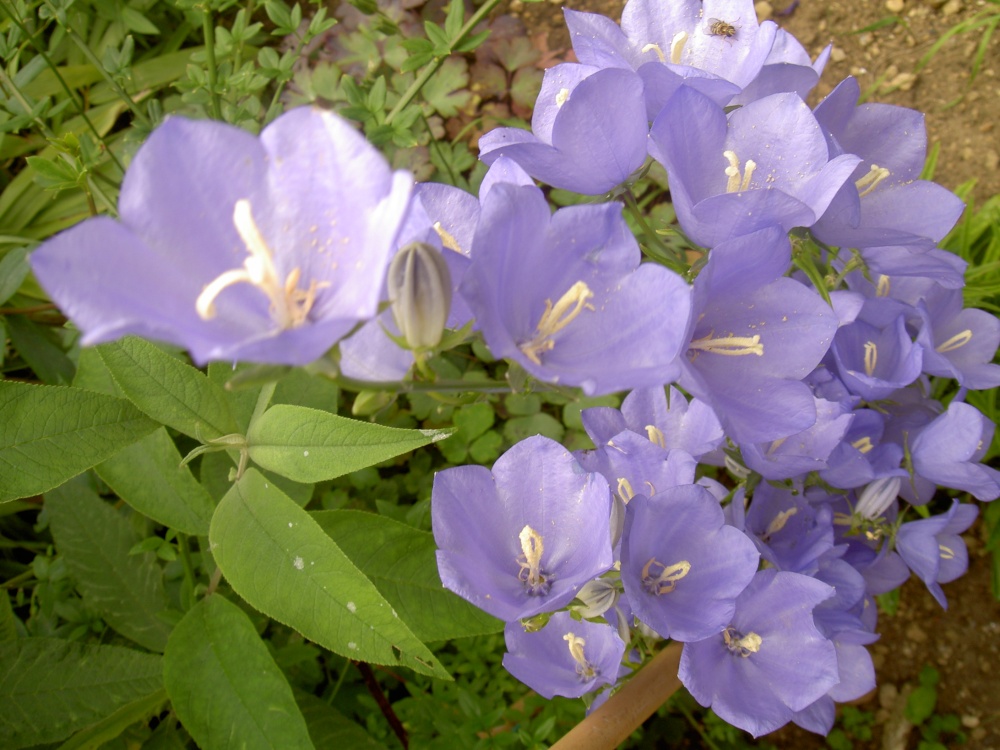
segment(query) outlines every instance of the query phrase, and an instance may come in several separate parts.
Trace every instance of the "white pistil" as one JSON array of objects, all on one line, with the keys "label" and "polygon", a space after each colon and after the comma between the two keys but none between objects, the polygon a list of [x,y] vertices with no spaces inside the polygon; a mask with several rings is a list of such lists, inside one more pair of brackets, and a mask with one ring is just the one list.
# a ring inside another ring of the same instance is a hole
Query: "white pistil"
[{"label": "white pistil", "polygon": [[886,275],[880,275],[876,287],[876,297],[888,297],[890,290],[890,278]]},{"label": "white pistil", "polygon": [[[685,577],[690,571],[692,566],[689,561],[683,560],[672,565],[667,566],[659,562],[655,558],[651,558],[642,569],[641,580],[646,591],[657,596],[672,592],[675,588],[677,582]],[[657,574],[653,573],[653,567],[658,567],[661,571]]]},{"label": "white pistil", "polygon": [[855,182],[856,187],[859,191],[859,197],[864,197],[872,192],[877,186],[881,182],[890,175],[889,170],[872,164],[870,168],[869,172]]},{"label": "white pistil", "polygon": [[872,377],[877,365],[877,347],[875,343],[871,341],[869,341],[864,344],[864,362],[865,372],[867,376]]},{"label": "white pistil", "polygon": [[570,97],[570,90],[567,88],[561,88],[556,95],[555,100],[557,108],[561,108]]},{"label": "white pistil", "polygon": [[541,365],[540,355],[544,352],[553,350],[555,343],[551,338],[572,322],[584,309],[596,310],[588,301],[594,296],[585,282],[577,281],[554,305],[550,299],[545,300],[545,311],[540,318],[534,339],[518,347],[534,364]]},{"label": "white pistil", "polygon": [[737,356],[748,355],[763,356],[764,348],[760,340],[760,335],[755,334],[751,337],[743,337],[728,335],[724,337],[715,338],[710,334],[705,337],[691,342],[688,348],[700,351],[704,351],[727,356]]},{"label": "white pistil", "polygon": [[971,329],[967,329],[955,335],[936,347],[937,353],[947,353],[955,350],[967,344],[972,339],[973,335]]},{"label": "white pistil", "polygon": [[723,153],[729,165],[725,168],[725,173],[728,179],[727,182],[726,192],[730,193],[744,191],[749,189],[752,176],[757,166],[753,159],[748,159],[741,170],[739,159],[734,151],[728,150]]},{"label": "white pistil", "polygon": [[870,437],[866,436],[853,442],[851,445],[864,455],[871,451],[874,447]]},{"label": "white pistil", "polygon": [[659,428],[654,425],[646,425],[645,428],[649,440],[656,445],[662,448],[666,449],[665,435]]},{"label": "white pistil", "polygon": [[684,31],[680,31],[672,38],[670,46],[670,62],[673,64],[681,64],[681,56],[688,37],[688,33]]},{"label": "white pistil", "polygon": [[618,479],[616,491],[618,495],[626,504],[633,498],[635,493],[628,479],[623,477]]},{"label": "white pistil", "polygon": [[662,50],[658,44],[653,43],[649,43],[644,46],[641,50],[642,54],[650,51],[654,51],[658,57],[661,63],[665,63],[666,59],[664,55]]},{"label": "white pistil", "polygon": [[751,632],[744,636],[736,638],[737,632],[734,628],[730,627],[723,631],[724,642],[731,652],[745,658],[750,656],[750,654],[758,652],[762,644],[762,639],[758,634]]},{"label": "white pistil", "polygon": [[542,536],[528,525],[525,525],[519,535],[519,539],[523,555],[523,561],[517,560],[520,567],[518,579],[528,584],[529,589],[534,589],[545,584],[545,578],[540,569],[541,558],[544,550]]},{"label": "white pistil", "polygon": [[772,441],[765,455],[772,456],[786,441],[788,437],[783,437]]},{"label": "white pistil", "polygon": [[433,227],[440,239],[444,248],[457,252],[462,255],[466,254],[461,247],[455,237],[443,228],[440,221],[433,223]]},{"label": "white pistil", "polygon": [[253,218],[249,201],[241,198],[234,206],[233,223],[249,254],[242,268],[226,271],[205,286],[195,303],[197,313],[204,321],[215,317],[215,300],[224,289],[239,283],[248,283],[266,294],[271,303],[270,314],[281,330],[294,328],[304,323],[315,301],[317,291],[329,284],[311,281],[308,290],[299,289],[298,284],[301,277],[301,268],[293,268],[282,283],[273,262],[273,254],[263,237]]},{"label": "white pistil", "polygon": [[582,679],[592,679],[596,674],[596,670],[585,657],[584,653],[585,639],[570,632],[562,637],[567,642],[570,654],[577,663],[576,672]]},{"label": "white pistil", "polygon": [[776,516],[770,523],[765,531],[763,538],[765,541],[773,535],[784,528],[790,518],[798,512],[798,508],[793,507],[787,510],[779,512]]}]

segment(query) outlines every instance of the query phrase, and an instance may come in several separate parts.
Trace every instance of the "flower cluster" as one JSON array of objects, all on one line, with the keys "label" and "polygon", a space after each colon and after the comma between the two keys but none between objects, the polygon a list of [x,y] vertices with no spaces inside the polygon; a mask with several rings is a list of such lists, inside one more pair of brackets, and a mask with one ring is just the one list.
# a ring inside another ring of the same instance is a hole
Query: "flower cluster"
[{"label": "flower cluster", "polygon": [[[619,408],[585,409],[582,422],[596,449],[576,453],[540,436],[516,444],[493,465],[448,468],[435,477],[431,518],[445,587],[507,622],[505,667],[544,696],[608,693],[658,637],[684,643],[679,677],[697,700],[756,736],[792,721],[817,733],[830,731],[835,702],[858,698],[875,686],[867,645],[877,637],[874,599],[915,573],[945,607],[942,585],[965,572],[968,557],[960,535],[977,516],[971,504],[909,520],[943,486],[989,501],[1000,496],[1000,473],[982,463],[994,426],[964,399],[966,391],[1000,386],[1000,324],[994,316],[962,305],[964,262],[937,246],[963,210],[957,196],[919,177],[927,145],[920,113],[889,105],[859,104],[859,85],[849,78],[813,109],[805,100],[825,66],[773,23],[757,24],[751,0],[628,0],[620,26],[599,15],[565,11],[577,60],[547,70],[529,131],[502,127],[481,138],[481,158],[490,166],[476,196],[446,185],[413,185],[341,118],[313,107],[292,110],[254,136],[223,124],[171,118],[137,152],[122,186],[118,220],[93,218],[44,243],[30,260],[37,278],[92,345],[132,333],[185,347],[198,364],[214,360],[306,365],[330,352],[344,376],[366,381],[401,380],[442,342],[442,328],[474,330],[492,352],[542,381],[596,395],[631,391]],[[695,264],[645,262],[619,201],[655,162],[666,170],[680,233],[701,249]],[[599,199],[553,211],[537,181]],[[929,397],[930,376],[957,380],[958,392],[946,405]]]}]

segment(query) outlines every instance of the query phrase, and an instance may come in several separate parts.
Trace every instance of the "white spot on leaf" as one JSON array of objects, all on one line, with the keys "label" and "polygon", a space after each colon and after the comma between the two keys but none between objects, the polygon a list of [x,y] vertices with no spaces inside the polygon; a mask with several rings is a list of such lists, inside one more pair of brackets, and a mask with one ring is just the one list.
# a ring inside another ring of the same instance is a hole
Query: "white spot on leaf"
[{"label": "white spot on leaf", "polygon": [[355,603],[351,601],[347,602],[346,607],[352,614],[356,613],[357,608]]},{"label": "white spot on leaf", "polygon": [[305,566],[303,558],[299,556],[296,556],[293,562],[294,567],[298,570],[303,570]]}]

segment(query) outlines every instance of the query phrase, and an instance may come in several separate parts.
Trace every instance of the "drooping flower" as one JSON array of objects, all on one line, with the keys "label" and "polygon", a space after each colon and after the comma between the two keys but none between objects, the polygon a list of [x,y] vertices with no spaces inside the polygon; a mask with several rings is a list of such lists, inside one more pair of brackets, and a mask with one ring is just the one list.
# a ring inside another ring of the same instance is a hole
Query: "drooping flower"
[{"label": "drooping flower", "polygon": [[574,620],[568,612],[559,612],[552,616],[540,631],[528,632],[517,622],[509,623],[505,629],[505,639],[508,651],[503,658],[503,666],[519,680],[548,699],[558,696],[575,698],[596,690],[605,685],[614,685],[618,678],[619,667],[625,651],[625,645],[615,628],[608,624]]},{"label": "drooping flower", "polygon": [[392,173],[384,158],[352,126],[334,114],[314,108],[297,108],[276,119],[258,138],[226,124],[170,117],[148,138],[126,173],[119,202],[120,223],[105,217],[90,219],[45,242],[31,257],[36,276],[55,301],[81,329],[85,346],[134,334],[186,347],[198,364],[213,360],[241,360],[302,366],[318,358],[360,322],[376,315],[385,274],[409,200],[413,179],[405,172]]},{"label": "drooping flower", "polygon": [[906,564],[927,586],[930,592],[942,607],[947,609],[947,599],[940,584],[951,582],[965,573],[968,567],[968,550],[960,535],[970,527],[978,514],[978,506],[960,503],[956,500],[946,513],[928,518],[905,523],[898,529],[895,540],[896,549]]},{"label": "drooping flower", "polygon": [[579,386],[589,395],[664,384],[676,375],[675,359],[681,351],[690,311],[690,289],[679,276],[657,264],[640,264],[640,250],[621,213],[620,203],[572,206],[551,213],[542,191],[534,187],[496,184],[485,198],[473,244],[472,261],[459,290],[473,312],[493,355],[513,359],[540,380]]},{"label": "drooping flower", "polygon": [[610,568],[613,563],[610,534],[610,492],[606,480],[598,474],[585,472],[568,450],[548,438],[537,436],[519,442],[499,458],[491,471],[483,466],[461,466],[440,471],[434,478],[431,508],[439,571],[444,586],[489,613],[508,621],[556,610],[571,601],[581,587]]}]

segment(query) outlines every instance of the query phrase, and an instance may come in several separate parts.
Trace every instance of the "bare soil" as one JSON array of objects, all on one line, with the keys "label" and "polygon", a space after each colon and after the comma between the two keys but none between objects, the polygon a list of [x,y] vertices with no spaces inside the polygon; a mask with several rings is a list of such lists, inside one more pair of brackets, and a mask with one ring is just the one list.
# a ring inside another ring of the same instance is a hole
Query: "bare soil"
[{"label": "bare soil", "polygon": [[[848,75],[856,76],[868,99],[917,109],[925,113],[929,144],[939,144],[940,150],[934,180],[953,190],[969,180],[976,180],[971,199],[981,201],[1000,192],[1000,32],[988,43],[977,77],[970,76],[983,29],[954,35],[918,73],[918,64],[940,37],[958,24],[983,18],[986,13],[1000,14],[1000,5],[982,0],[803,0],[785,14],[789,0],[756,3],[759,18],[771,18],[794,34],[815,57],[829,42],[835,45],[831,61],[815,94],[817,101]],[[970,549],[970,570],[966,576],[944,587],[951,606],[945,613],[916,579],[904,585],[897,614],[880,618],[881,640],[872,647],[878,678],[878,691],[857,704],[859,709],[875,713],[874,737],[869,742],[855,741],[855,749],[901,750],[918,747],[922,734],[904,719],[902,709],[925,664],[939,671],[937,715],[955,714],[960,718],[968,750],[1000,750],[1000,603],[991,595],[991,556],[984,548],[981,523],[976,525],[967,537]],[[544,46],[553,62],[573,59],[559,2],[524,3],[511,0],[507,12],[523,21],[533,38],[545,32]],[[824,739],[791,726],[763,739],[785,750],[827,748]],[[621,18],[621,0],[569,0],[565,7]]]}]

